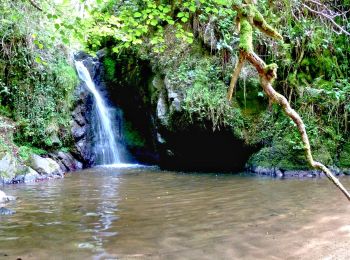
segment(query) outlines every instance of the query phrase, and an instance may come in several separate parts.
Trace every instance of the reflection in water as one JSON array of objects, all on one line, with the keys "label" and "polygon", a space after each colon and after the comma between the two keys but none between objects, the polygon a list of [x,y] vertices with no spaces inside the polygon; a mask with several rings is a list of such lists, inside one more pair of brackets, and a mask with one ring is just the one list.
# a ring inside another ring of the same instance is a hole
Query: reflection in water
[{"label": "reflection in water", "polygon": [[[336,259],[349,259],[350,224],[349,219],[350,208],[345,198],[326,180],[280,180],[242,176],[206,174],[187,174],[171,172],[162,172],[154,168],[109,168],[92,169],[70,175],[64,179],[26,185],[6,186],[5,192],[19,197],[18,201],[9,206],[19,213],[11,217],[0,217],[0,259],[4,255],[26,259],[124,259],[211,259],[215,258],[224,259],[240,258],[249,259],[285,259],[338,257]],[[350,179],[343,179],[344,184],[350,187]]]}]

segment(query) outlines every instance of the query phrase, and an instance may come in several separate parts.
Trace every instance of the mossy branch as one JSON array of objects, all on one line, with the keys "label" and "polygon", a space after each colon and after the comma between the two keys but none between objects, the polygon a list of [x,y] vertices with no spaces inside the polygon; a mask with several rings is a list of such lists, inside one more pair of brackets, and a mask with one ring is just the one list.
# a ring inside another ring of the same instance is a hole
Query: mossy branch
[{"label": "mossy branch", "polygon": [[295,110],[291,108],[290,104],[286,98],[275,90],[271,85],[277,76],[277,65],[275,64],[266,65],[264,61],[259,56],[254,53],[252,43],[253,27],[256,27],[269,36],[273,38],[283,40],[282,36],[277,31],[267,24],[262,16],[252,4],[240,5],[234,5],[233,8],[239,12],[241,25],[240,38],[240,54],[239,59],[232,75],[231,83],[227,95],[228,100],[231,100],[232,93],[245,60],[251,63],[256,69],[259,75],[262,87],[264,91],[272,102],[274,102],[280,105],[285,113],[296,125],[300,134],[302,142],[303,142],[305,155],[308,162],[312,168],[320,170],[337,186],[350,202],[350,194],[341,183],[326,166],[321,163],[314,160],[312,154],[311,147],[304,123],[299,114]]}]

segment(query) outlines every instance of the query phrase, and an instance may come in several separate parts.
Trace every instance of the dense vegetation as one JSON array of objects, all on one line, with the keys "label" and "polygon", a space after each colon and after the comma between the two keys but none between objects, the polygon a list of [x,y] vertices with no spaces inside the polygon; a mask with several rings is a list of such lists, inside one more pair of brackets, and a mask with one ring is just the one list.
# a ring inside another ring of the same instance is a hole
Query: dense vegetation
[{"label": "dense vegetation", "polygon": [[[112,82],[119,71],[129,64],[122,57],[129,56],[149,63],[153,73],[167,79],[168,83],[183,95],[181,106],[183,113],[179,116],[178,111],[170,111],[168,127],[185,127],[190,124],[198,124],[214,131],[224,128],[230,128],[237,137],[252,145],[262,145],[263,149],[251,159],[251,164],[289,168],[302,168],[306,166],[299,137],[290,120],[283,115],[277,106],[270,105],[261,88],[255,73],[249,66],[244,68],[232,103],[227,102],[225,96],[237,55],[239,40],[234,24],[236,13],[231,7],[231,3],[240,1],[210,0],[160,1],[151,0],[137,1],[120,1],[98,0],[94,1],[58,1],[61,5],[51,5],[45,1],[37,1],[40,11],[28,1],[17,3],[6,1],[0,4],[2,49],[0,60],[0,95],[1,113],[16,120],[19,126],[16,137],[17,144],[38,146],[48,149],[53,145],[65,147],[69,143],[67,131],[69,123],[69,111],[73,101],[72,94],[76,79],[74,71],[67,62],[67,45],[76,39],[81,41],[88,52],[93,53],[102,48],[107,48],[108,54],[104,61],[108,80]],[[350,93],[349,70],[350,53],[349,16],[350,1],[307,1],[273,1],[261,0],[258,4],[259,9],[269,23],[283,35],[284,42],[277,43],[256,32],[254,47],[257,53],[268,63],[274,62],[278,64],[278,78],[275,84],[276,89],[287,97],[305,120],[315,154],[317,159],[327,164],[350,167],[349,120],[350,105],[349,100]],[[143,91],[149,106],[155,106],[157,90]],[[84,15],[73,19],[68,18],[76,6],[86,7]],[[312,10],[321,11],[327,7],[328,18]]]},{"label": "dense vegetation", "polygon": [[[251,163],[266,166],[275,166],[285,168],[306,168],[302,145],[292,122],[282,114],[278,107],[268,105],[255,74],[249,67],[245,67],[233,103],[229,107],[224,98],[237,53],[239,39],[234,27],[236,12],[224,1],[173,1],[165,4],[154,1],[132,1],[125,5],[108,3],[102,8],[96,9],[92,13],[96,18],[88,39],[89,47],[93,50],[108,46],[112,52],[119,53],[130,49],[142,59],[150,60],[154,71],[163,74],[176,89],[181,89],[185,98],[182,105],[188,117],[184,119],[173,118],[184,124],[194,121],[206,124],[210,121],[213,129],[230,126],[238,136],[250,144],[263,144],[264,148],[252,158]],[[349,167],[348,156],[349,137],[348,132],[349,124],[348,119],[350,86],[348,78],[349,52],[349,36],[338,28],[349,30],[348,15],[349,1],[324,1],[321,7],[308,1],[284,1],[277,3],[269,1],[259,1],[259,9],[270,24],[279,30],[284,38],[284,43],[276,43],[256,32],[254,45],[257,52],[267,63],[276,62],[279,67],[276,89],[285,95],[305,120],[316,158],[327,164],[336,164],[343,167]],[[332,21],[311,10],[322,10],[327,7],[334,12],[324,10],[332,15]],[[112,55],[116,61],[117,55]]]},{"label": "dense vegetation", "polygon": [[20,155],[25,155],[32,150],[38,152],[34,147],[39,147],[43,149],[52,149],[69,145],[70,141],[70,113],[73,101],[73,91],[77,83],[76,73],[69,63],[67,47],[63,43],[63,39],[50,19],[43,13],[35,8],[28,2],[23,1],[17,2],[3,0],[0,4],[0,35],[1,39],[0,68],[0,108],[1,114],[11,118],[16,122],[15,142],[20,146]]}]

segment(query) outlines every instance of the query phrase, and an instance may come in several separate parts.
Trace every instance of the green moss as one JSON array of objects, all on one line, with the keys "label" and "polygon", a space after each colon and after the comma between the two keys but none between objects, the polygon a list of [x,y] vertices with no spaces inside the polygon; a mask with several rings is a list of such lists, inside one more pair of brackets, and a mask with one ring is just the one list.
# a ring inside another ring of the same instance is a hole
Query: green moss
[{"label": "green moss", "polygon": [[252,33],[253,35],[253,29],[246,17],[242,17],[241,20],[240,40],[239,47],[241,50],[248,52],[252,52],[253,50],[253,38]]},{"label": "green moss", "polygon": [[[42,31],[43,25],[36,26],[38,21],[41,21],[40,14],[27,10],[25,2],[17,2],[10,5],[2,1],[0,8],[8,18],[5,23],[0,23],[0,33],[3,49],[6,50],[6,55],[0,55],[0,113],[10,117],[18,123],[18,127],[15,138],[18,145],[29,143],[36,146],[46,147],[45,139],[52,134],[60,137],[64,143],[70,138],[70,131],[66,131],[70,126],[71,116],[70,112],[73,104],[74,90],[78,81],[75,70],[68,61],[67,49],[59,42],[59,38],[51,37],[50,33]],[[53,133],[50,128],[52,121],[58,122]],[[23,12],[28,15],[24,19]],[[47,24],[44,20],[42,24]]]},{"label": "green moss", "polygon": [[278,65],[274,63],[268,65],[266,65],[264,69],[266,77],[267,76],[272,82],[277,76],[277,71]]},{"label": "green moss", "polygon": [[344,145],[342,150],[340,154],[339,162],[339,166],[345,168],[350,168],[350,142],[349,142]]},{"label": "green moss", "polygon": [[[241,129],[243,124],[241,115],[237,110],[232,108],[230,104],[226,100],[226,94],[227,88],[225,83],[222,79],[222,68],[215,57],[195,55],[195,56],[183,60],[178,68],[167,75],[169,86],[176,90],[177,93],[184,96],[182,107],[184,113],[190,123],[201,124],[206,127],[210,125],[213,130],[222,127],[230,127],[233,129]],[[177,115],[169,120],[175,119],[182,122],[187,121]]]},{"label": "green moss", "polygon": [[130,122],[125,122],[123,126],[123,136],[126,143],[129,147],[133,147],[140,148],[145,146],[146,142],[139,132],[135,129],[134,128]]},{"label": "green moss", "polygon": [[42,155],[48,153],[44,150],[36,147],[26,146],[20,146],[18,152],[18,154],[23,161],[28,161],[30,157],[31,153],[32,154]]},{"label": "green moss", "polygon": [[105,57],[103,61],[105,71],[105,75],[107,80],[111,81],[115,78],[116,62],[115,60],[110,57]]},{"label": "green moss", "polygon": [[255,166],[260,166],[268,168],[272,168],[276,167],[285,170],[301,170],[308,169],[308,165],[304,157],[303,151],[293,152],[293,149],[287,144],[283,142],[274,143],[272,147],[266,147],[262,148],[259,152],[253,155],[248,162],[248,165]]},{"label": "green moss", "polygon": [[278,65],[274,63],[268,65],[266,65],[264,69],[265,71],[265,73],[269,73],[270,72],[278,69]]}]

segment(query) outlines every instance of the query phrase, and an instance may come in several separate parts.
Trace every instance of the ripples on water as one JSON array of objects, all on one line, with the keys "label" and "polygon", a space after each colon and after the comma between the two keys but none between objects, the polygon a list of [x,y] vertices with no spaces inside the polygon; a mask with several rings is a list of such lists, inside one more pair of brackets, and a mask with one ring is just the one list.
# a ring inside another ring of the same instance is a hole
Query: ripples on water
[{"label": "ripples on water", "polygon": [[[349,204],[339,191],[327,180],[322,179],[296,180],[282,180],[241,175],[193,174],[160,171],[156,168],[145,167],[103,168],[99,167],[68,175],[65,179],[22,185],[5,186],[5,192],[20,198],[9,206],[18,212],[12,217],[0,217],[0,258],[11,259],[18,257],[25,259],[235,259],[294,259],[305,258],[310,259],[336,256],[339,259],[350,259],[350,209]],[[350,188],[350,178],[343,178],[344,184]]]}]

